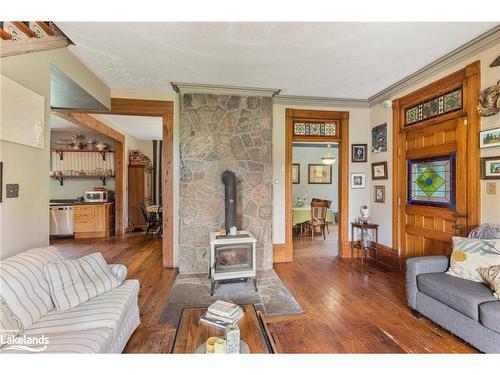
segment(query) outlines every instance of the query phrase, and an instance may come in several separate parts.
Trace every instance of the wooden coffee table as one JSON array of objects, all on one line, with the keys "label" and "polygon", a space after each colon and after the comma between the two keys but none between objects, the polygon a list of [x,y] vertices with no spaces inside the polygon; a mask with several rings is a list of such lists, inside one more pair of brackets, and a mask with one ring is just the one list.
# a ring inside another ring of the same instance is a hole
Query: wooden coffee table
[{"label": "wooden coffee table", "polygon": [[[195,353],[198,346],[204,343],[210,336],[224,336],[224,331],[220,329],[199,323],[200,316],[206,311],[206,308],[188,308],[183,310],[180,320],[172,348],[172,353],[181,354],[191,354]],[[240,338],[247,343],[250,353],[272,353],[269,343],[259,315],[255,309],[254,305],[241,305],[245,315],[238,323],[240,330]]]}]

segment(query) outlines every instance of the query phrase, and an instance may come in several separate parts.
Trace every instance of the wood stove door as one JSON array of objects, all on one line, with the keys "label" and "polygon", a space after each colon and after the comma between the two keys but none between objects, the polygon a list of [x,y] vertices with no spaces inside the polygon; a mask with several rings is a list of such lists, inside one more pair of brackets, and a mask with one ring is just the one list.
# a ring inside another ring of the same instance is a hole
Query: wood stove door
[{"label": "wood stove door", "polygon": [[246,243],[244,244],[236,244],[215,246],[215,273],[222,272],[235,272],[253,269],[253,256],[252,251],[253,247],[251,243]]}]

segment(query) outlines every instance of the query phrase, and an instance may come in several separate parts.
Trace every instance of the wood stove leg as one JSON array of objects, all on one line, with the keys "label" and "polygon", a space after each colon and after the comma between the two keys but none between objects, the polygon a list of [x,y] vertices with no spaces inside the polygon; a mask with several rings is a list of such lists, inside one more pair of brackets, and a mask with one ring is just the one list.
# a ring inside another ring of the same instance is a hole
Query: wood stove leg
[{"label": "wood stove leg", "polygon": [[254,277],[253,279],[254,285],[254,289],[256,293],[258,291],[257,278],[258,277]]},{"label": "wood stove leg", "polygon": [[212,279],[211,282],[211,286],[210,295],[213,296],[214,294],[217,282],[216,281]]}]

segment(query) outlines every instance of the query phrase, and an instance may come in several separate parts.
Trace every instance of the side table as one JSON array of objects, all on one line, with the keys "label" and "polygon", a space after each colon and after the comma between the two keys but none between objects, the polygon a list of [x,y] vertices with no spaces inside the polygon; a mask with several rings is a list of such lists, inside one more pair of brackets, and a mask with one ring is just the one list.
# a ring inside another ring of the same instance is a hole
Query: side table
[{"label": "side table", "polygon": [[[377,249],[378,237],[378,229],[379,225],[372,223],[363,223],[351,222],[351,262],[353,258],[353,252],[355,248],[361,250],[361,259],[363,266],[366,253],[370,251],[370,250],[374,250],[375,254],[375,260],[378,265],[378,253]],[[374,242],[372,239],[370,247],[364,247],[363,248],[361,238],[362,240],[364,232],[370,230],[371,230],[374,235]],[[355,229],[359,229],[360,236],[360,240],[358,241],[355,240]]]}]

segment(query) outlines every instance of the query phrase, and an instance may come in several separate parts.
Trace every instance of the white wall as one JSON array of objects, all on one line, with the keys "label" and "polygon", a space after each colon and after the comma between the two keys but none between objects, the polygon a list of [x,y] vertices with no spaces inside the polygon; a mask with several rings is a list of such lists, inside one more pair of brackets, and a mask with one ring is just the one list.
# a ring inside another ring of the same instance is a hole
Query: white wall
[{"label": "white wall", "polygon": [[292,184],[292,197],[295,202],[298,196],[302,197],[307,193],[306,201],[310,202],[312,198],[316,198],[329,200],[333,201],[331,207],[334,212],[338,212],[338,167],[339,165],[338,150],[337,146],[331,148],[331,152],[337,160],[332,166],[332,184],[308,184],[308,164],[322,164],[321,158],[327,153],[326,145],[323,147],[293,147],[293,163],[300,164],[300,184]]},{"label": "white wall", "polygon": [[110,100],[110,90],[66,48],[33,53],[2,58],[0,65],[1,74],[45,97],[45,116],[44,149],[38,149],[10,142],[0,141],[0,160],[4,162],[4,186],[8,183],[18,183],[20,187],[19,197],[6,199],[4,194],[0,212],[1,237],[0,242],[0,260],[32,247],[48,245],[49,239],[49,197],[50,141],[49,137],[50,129],[50,63],[55,65],[84,89],[105,105],[109,106]]},{"label": "white wall", "polygon": [[[388,122],[388,133],[389,141],[387,153],[377,154],[371,154],[372,162],[387,160],[389,168],[389,180],[383,181],[377,180],[376,184],[386,185],[386,204],[375,203],[371,203],[372,210],[370,214],[376,222],[381,224],[380,231],[380,242],[388,246],[392,246],[392,140],[392,108],[384,108],[381,104],[370,108],[370,127],[376,126],[384,122]],[[500,67],[490,68],[489,66],[494,59],[500,54],[500,44],[499,44],[459,64],[449,67],[422,81],[415,85],[395,94],[391,99],[399,98],[460,69],[473,62],[479,60],[481,61],[481,90],[496,84],[500,77]],[[500,215],[498,214],[500,207],[500,185],[499,181],[489,180],[497,184],[497,195],[486,195],[486,180],[481,182],[481,222],[500,223]],[[498,113],[494,116],[481,118],[481,130],[490,129],[500,126],[500,114]],[[481,150],[481,157],[500,155],[500,148],[492,148],[487,150]],[[373,197],[371,196],[369,201],[373,202]]]},{"label": "white wall", "polygon": [[[360,215],[360,206],[363,204],[369,204],[370,200],[370,156],[369,152],[367,163],[351,163],[350,146],[353,143],[368,143],[370,135],[369,108],[364,108],[320,107],[273,104],[273,178],[275,181],[273,188],[273,243],[285,243],[285,188],[284,184],[285,174],[285,108],[320,110],[346,111],[350,112],[349,125],[349,176],[345,176],[349,181],[349,220],[351,221]],[[365,173],[367,178],[367,184],[366,189],[350,189],[350,173]]]}]

